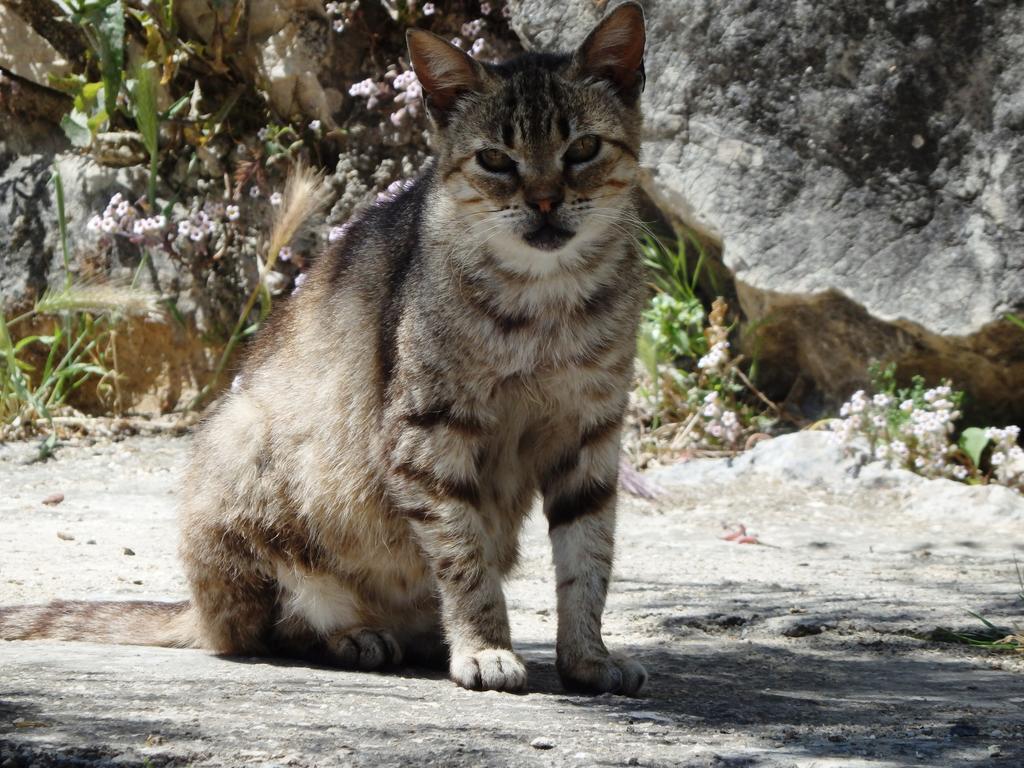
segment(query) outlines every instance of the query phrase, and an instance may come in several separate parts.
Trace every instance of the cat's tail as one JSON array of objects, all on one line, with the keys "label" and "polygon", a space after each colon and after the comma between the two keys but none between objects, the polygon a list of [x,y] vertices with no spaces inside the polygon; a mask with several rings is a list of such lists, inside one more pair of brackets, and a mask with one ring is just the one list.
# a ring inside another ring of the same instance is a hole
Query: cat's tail
[{"label": "cat's tail", "polygon": [[0,640],[41,640],[86,641],[102,643],[189,648],[200,647],[198,627],[189,602],[124,601],[78,601],[56,600],[47,604],[0,607]]}]

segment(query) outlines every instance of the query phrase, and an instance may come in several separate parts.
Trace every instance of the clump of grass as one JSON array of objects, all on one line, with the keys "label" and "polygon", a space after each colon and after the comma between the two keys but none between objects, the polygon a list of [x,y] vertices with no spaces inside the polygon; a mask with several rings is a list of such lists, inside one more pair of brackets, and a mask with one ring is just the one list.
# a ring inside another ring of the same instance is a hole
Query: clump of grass
[{"label": "clump of grass", "polygon": [[[66,406],[70,395],[92,380],[100,390],[106,389],[115,394],[115,408],[120,409],[116,361],[116,325],[126,315],[160,313],[154,294],[112,284],[79,285],[72,281],[62,185],[59,174],[54,171],[58,221],[64,264],[64,279],[61,286],[47,290],[31,309],[13,318],[0,317],[0,438],[13,434],[30,434],[37,431],[38,420],[52,425],[53,415]],[[44,454],[52,450],[56,437],[51,427],[43,448]]]},{"label": "clump of grass", "polygon": [[629,421],[632,428],[623,442],[632,462],[641,467],[656,462],[671,461],[689,455],[730,455],[742,449],[753,435],[770,427],[777,419],[778,409],[757,390],[744,368],[745,357],[733,354],[729,339],[734,326],[727,301],[719,296],[707,308],[697,291],[703,279],[717,290],[711,274],[704,275],[708,256],[697,240],[681,235],[672,249],[649,237],[641,243],[655,293],[642,318],[638,342],[638,384],[631,399]]},{"label": "clump of grass", "polygon": [[[946,629],[942,630],[942,637],[952,641],[996,651],[1008,651],[1024,653],[1024,629],[1018,627],[1010,628],[998,625],[984,616],[972,611],[967,612],[982,623],[983,627],[977,630],[964,632],[956,632]],[[1015,560],[1015,566],[1019,589],[1016,596],[1024,606],[1024,572]]]}]

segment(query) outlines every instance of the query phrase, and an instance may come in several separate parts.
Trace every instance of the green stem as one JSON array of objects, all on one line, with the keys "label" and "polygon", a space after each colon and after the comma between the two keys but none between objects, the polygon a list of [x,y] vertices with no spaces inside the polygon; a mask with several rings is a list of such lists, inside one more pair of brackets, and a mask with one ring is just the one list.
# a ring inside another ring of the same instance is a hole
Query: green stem
[{"label": "green stem", "polygon": [[153,213],[157,212],[156,189],[156,183],[159,161],[159,153],[155,151],[150,153],[150,164],[147,195]]},{"label": "green stem", "polygon": [[71,283],[70,262],[70,257],[67,233],[64,194],[62,179],[58,168],[55,165],[51,176],[55,186],[57,206],[58,224],[61,243],[64,267],[65,288],[69,288]]}]

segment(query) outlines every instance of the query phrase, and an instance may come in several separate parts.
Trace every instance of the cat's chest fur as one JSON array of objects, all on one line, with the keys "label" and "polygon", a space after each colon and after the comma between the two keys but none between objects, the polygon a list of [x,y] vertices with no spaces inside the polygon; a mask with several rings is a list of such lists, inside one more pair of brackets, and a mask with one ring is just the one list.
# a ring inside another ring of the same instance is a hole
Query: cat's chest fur
[{"label": "cat's chest fur", "polygon": [[494,379],[496,385],[513,380],[522,394],[554,404],[558,408],[579,404],[578,391],[602,377],[603,370],[618,362],[624,353],[633,349],[631,335],[643,296],[643,272],[636,255],[626,243],[617,240],[601,245],[593,245],[555,256],[549,271],[539,274],[518,269],[513,254],[488,255],[471,275],[455,273],[446,287],[450,299],[440,317],[450,336],[463,343],[483,374]]}]

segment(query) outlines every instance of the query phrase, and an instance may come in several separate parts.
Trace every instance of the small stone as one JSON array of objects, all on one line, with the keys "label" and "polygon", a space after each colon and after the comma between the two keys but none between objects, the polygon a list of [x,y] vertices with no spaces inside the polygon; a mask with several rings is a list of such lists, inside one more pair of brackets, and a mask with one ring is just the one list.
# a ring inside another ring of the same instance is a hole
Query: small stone
[{"label": "small stone", "polygon": [[633,756],[628,758],[627,762],[627,766],[641,766],[640,758],[636,757],[637,756]]},{"label": "small stone", "polygon": [[647,721],[662,724],[674,724],[675,721],[671,718],[656,712],[650,711],[630,711],[625,714],[633,721]]},{"label": "small stone", "polygon": [[58,539],[66,541],[74,541],[75,539],[74,535],[63,531],[58,531],[56,535]]},{"label": "small stone", "polygon": [[1001,755],[1001,749],[1000,745],[994,744],[988,747],[988,753],[990,757],[996,757]]},{"label": "small stone", "polygon": [[64,494],[58,492],[49,495],[42,500],[42,504],[50,506],[55,506],[63,502],[65,498]]},{"label": "small stone", "polygon": [[95,539],[88,539],[85,543],[88,545],[96,545],[96,543],[97,543]]},{"label": "small stone", "polygon": [[135,585],[142,585],[144,581],[140,580],[133,580],[132,584],[133,583]]},{"label": "small stone", "polygon": [[555,744],[551,739],[544,737],[536,737],[530,742],[530,746],[539,750],[548,750],[554,748]]},{"label": "small stone", "polygon": [[127,556],[135,556],[136,553],[132,549],[128,547],[124,547],[123,550],[123,554]]}]

